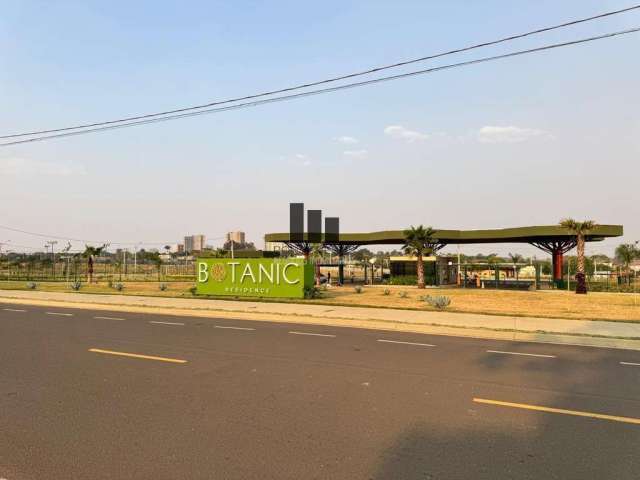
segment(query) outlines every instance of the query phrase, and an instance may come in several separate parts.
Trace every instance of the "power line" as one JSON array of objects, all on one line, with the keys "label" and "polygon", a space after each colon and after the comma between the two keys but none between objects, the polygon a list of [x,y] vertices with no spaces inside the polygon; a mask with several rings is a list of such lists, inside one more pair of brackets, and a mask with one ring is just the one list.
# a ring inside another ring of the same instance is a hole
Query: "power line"
[{"label": "power line", "polygon": [[68,132],[3,143],[0,143],[0,147],[22,144],[91,133],[146,124],[172,120],[206,114],[215,113],[252,107],[327,93],[411,77],[419,75],[434,73],[439,71],[478,64],[498,60],[580,44],[638,32],[640,27],[634,28],[576,40],[559,43],[487,57],[399,74],[330,87],[294,94],[286,95],[227,106],[143,120],[113,125],[109,125],[88,129]]},{"label": "power line", "polygon": [[[133,242],[111,242],[104,240],[91,240],[60,236],[28,231],[3,225],[0,225],[0,229],[6,230],[18,233],[49,239],[63,240],[71,242],[94,243],[106,243],[110,245],[164,245],[173,243],[176,241],[141,242],[143,241]],[[223,236],[219,237],[209,237],[208,240],[220,240],[226,238]]]},{"label": "power line", "polygon": [[352,78],[425,61],[437,58],[519,39],[607,17],[635,10],[640,8],[640,4],[625,8],[567,22],[551,26],[539,28],[534,30],[486,42],[476,44],[439,53],[399,62],[330,78],[284,88],[192,106],[154,113],[131,116],[108,121],[81,124],[75,126],[4,135],[0,136],[0,139],[14,138],[95,127],[151,118],[207,108],[220,105],[254,99],[293,91]]}]

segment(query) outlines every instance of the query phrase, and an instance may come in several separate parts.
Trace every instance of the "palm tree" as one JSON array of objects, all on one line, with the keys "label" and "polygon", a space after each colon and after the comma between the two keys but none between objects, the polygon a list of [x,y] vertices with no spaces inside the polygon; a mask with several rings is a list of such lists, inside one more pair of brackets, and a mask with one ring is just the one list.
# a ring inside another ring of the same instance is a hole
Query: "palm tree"
[{"label": "palm tree", "polygon": [[508,255],[513,263],[514,275],[516,279],[517,280],[518,280],[518,276],[517,263],[521,262],[525,259],[520,254],[516,253],[515,254],[509,253]]},{"label": "palm tree", "polygon": [[85,250],[82,255],[87,259],[87,266],[88,284],[92,283],[93,279],[93,273],[94,257],[99,256],[107,246],[107,244],[103,244],[103,245],[99,247],[95,247],[87,245],[85,245]]},{"label": "palm tree", "polygon": [[310,247],[309,253],[305,255],[305,260],[308,261],[310,256],[314,263],[314,270],[315,284],[320,286],[320,261],[322,260],[324,252],[324,246],[321,244],[311,244]]},{"label": "palm tree", "polygon": [[585,237],[590,231],[596,227],[596,223],[591,220],[586,220],[579,222],[571,218],[567,218],[560,221],[560,226],[568,230],[572,233],[576,235],[577,257],[577,272],[575,277],[577,282],[576,289],[576,293],[583,294],[587,294],[587,289],[585,279],[585,257],[584,253],[585,247]]},{"label": "palm tree", "polygon": [[436,243],[433,238],[435,231],[430,227],[426,227],[420,225],[417,227],[411,226],[403,232],[405,239],[403,250],[406,255],[416,256],[417,260],[417,286],[421,289],[425,289],[425,282],[423,256],[432,254],[435,249]]},{"label": "palm tree", "polygon": [[636,257],[640,256],[640,252],[634,244],[620,244],[615,250],[616,259],[622,263],[625,267],[625,271],[627,275],[627,283],[630,283],[630,264]]}]

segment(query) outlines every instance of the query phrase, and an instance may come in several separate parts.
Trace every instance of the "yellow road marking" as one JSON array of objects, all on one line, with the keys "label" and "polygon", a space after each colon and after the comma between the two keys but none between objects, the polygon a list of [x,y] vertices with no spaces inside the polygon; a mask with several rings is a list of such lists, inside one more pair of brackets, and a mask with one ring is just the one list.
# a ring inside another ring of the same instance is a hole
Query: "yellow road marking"
[{"label": "yellow road marking", "polygon": [[173,363],[178,363],[183,364],[188,362],[186,360],[170,358],[154,356],[123,352],[114,351],[92,348],[87,351],[95,353],[109,354],[112,355],[129,357],[136,358],[161,361]]},{"label": "yellow road marking", "polygon": [[478,403],[502,406],[516,408],[552,413],[556,413],[576,416],[593,418],[632,424],[640,425],[640,418],[626,417],[609,415],[590,412],[563,409],[525,404],[516,403],[494,400],[478,398],[473,398],[474,402]]}]

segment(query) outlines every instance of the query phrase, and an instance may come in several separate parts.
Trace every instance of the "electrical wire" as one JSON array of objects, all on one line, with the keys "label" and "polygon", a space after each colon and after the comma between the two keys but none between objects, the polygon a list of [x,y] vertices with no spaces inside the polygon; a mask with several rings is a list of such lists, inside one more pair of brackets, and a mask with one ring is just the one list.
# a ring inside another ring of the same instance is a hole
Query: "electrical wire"
[{"label": "electrical wire", "polygon": [[0,139],[4,139],[45,134],[108,125],[169,115],[189,111],[202,109],[225,104],[232,103],[284,93],[352,78],[438,58],[511,41],[603,18],[640,9],[640,3],[629,7],[592,16],[574,20],[551,26],[539,28],[534,30],[486,42],[471,45],[439,53],[372,68],[366,70],[284,88],[197,105],[154,113],[131,116],[107,121],[81,124],[74,126],[4,135],[0,135]]},{"label": "electrical wire", "polygon": [[109,130],[172,120],[194,116],[240,109],[263,105],[349,89],[426,74],[498,60],[539,52],[596,41],[633,33],[640,31],[640,27],[559,43],[487,57],[429,68],[395,75],[383,77],[305,92],[287,95],[233,105],[167,116],[163,117],[105,126],[82,130],[37,137],[9,142],[0,143],[0,148],[19,144],[36,142]]},{"label": "electrical wire", "polygon": [[[112,245],[165,245],[174,243],[176,241],[154,242],[112,242],[104,240],[91,240],[60,236],[28,231],[3,225],[0,225],[0,229],[6,230],[18,233],[49,239],[62,240],[70,242],[95,243],[102,243]],[[221,236],[219,237],[208,237],[207,240],[220,240],[227,237]],[[15,245],[15,244],[7,242],[7,245]]]}]

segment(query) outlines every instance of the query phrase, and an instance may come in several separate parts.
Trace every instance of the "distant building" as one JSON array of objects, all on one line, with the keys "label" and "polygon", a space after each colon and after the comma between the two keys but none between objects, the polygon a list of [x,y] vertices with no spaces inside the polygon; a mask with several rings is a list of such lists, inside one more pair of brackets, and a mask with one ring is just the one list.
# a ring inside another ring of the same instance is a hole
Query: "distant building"
[{"label": "distant building", "polygon": [[169,253],[182,253],[184,250],[184,245],[182,244],[172,244],[174,245],[170,245]]},{"label": "distant building", "polygon": [[245,244],[245,232],[239,231],[232,231],[234,232],[229,232],[226,234],[226,238],[225,243],[231,242],[232,241],[237,244]]},{"label": "distant building", "polygon": [[205,244],[205,235],[199,234],[198,235],[184,236],[184,248],[187,253],[196,252],[200,252],[204,250]]}]

